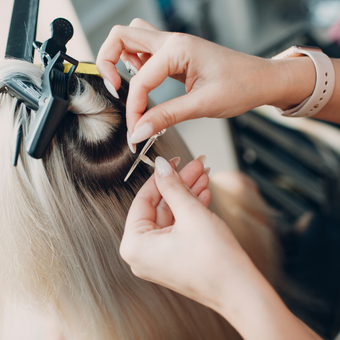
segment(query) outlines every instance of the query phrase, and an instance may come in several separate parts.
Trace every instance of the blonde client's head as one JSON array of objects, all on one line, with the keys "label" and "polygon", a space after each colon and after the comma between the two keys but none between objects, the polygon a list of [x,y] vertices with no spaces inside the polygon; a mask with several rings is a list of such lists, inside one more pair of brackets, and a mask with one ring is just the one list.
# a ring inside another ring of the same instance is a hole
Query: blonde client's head
[{"label": "blonde client's head", "polygon": [[[119,256],[119,246],[128,210],[135,195],[153,170],[141,163],[125,184],[123,180],[136,156],[131,153],[126,142],[125,105],[129,85],[123,78],[118,100],[112,97],[103,85],[103,80],[99,76],[75,74],[70,83],[71,102],[67,113],[42,159],[37,161],[29,156],[22,144],[17,168],[12,165],[18,127],[22,123],[25,138],[35,114],[8,94],[2,92],[0,99],[0,231],[1,281],[5,283],[1,294],[9,292],[28,305],[37,306],[58,317],[62,326],[65,339],[158,339],[228,339],[239,338],[225,321],[210,310],[171,291],[135,277],[126,263]],[[41,87],[42,70],[36,66],[25,62],[12,60],[0,63],[0,87],[7,78],[22,77]],[[152,158],[160,152],[163,156],[170,155],[169,150],[177,157],[185,149],[171,132],[147,154]]]}]

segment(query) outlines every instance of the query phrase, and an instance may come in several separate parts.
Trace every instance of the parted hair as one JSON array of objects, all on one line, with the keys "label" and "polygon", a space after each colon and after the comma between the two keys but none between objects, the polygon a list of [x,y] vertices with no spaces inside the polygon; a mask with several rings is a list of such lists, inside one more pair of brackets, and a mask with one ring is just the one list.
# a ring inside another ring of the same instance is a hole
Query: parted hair
[{"label": "parted hair", "polygon": [[[29,157],[22,142],[17,168],[12,165],[18,127],[22,125],[24,138],[36,113],[6,93],[0,94],[0,258],[0,281],[4,282],[0,295],[8,292],[28,305],[35,306],[57,316],[62,326],[65,340],[109,340],[163,340],[228,340],[241,339],[235,330],[223,319],[213,311],[170,290],[135,277],[119,254],[119,247],[128,210],[135,195],[153,170],[143,163],[138,166],[127,182],[123,181],[136,156],[131,153],[126,142],[125,109],[129,83],[122,78],[122,85],[118,92],[120,99],[114,99],[105,88],[101,77],[92,75],[76,74],[72,77],[70,86],[71,100],[67,113],[42,159],[38,160]],[[253,235],[241,245],[253,255],[254,261],[267,277],[273,275],[275,254],[271,231],[242,210],[233,208],[234,197],[227,193],[229,210],[223,210],[230,227],[239,228],[235,235]],[[0,63],[0,88],[11,76],[31,81],[40,89],[42,70],[37,66],[23,61],[10,60]],[[163,153],[165,149],[156,145],[147,153],[151,158]],[[266,214],[266,206],[256,199],[262,210]],[[226,193],[220,192],[221,202]],[[256,237],[263,239],[256,245]],[[142,143],[137,150],[137,155],[142,147]],[[242,206],[242,200],[236,204]]]}]

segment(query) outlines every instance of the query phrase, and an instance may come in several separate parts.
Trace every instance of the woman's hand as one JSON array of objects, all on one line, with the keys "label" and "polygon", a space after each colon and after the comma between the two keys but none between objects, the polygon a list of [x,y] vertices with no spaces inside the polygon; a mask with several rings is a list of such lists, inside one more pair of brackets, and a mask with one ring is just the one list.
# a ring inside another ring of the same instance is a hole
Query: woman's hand
[{"label": "woman's hand", "polygon": [[222,220],[207,209],[210,196],[206,176],[203,172],[203,164],[197,160],[190,163],[178,174],[166,160],[158,156],[156,160],[156,172],[140,190],[130,208],[120,249],[121,256],[131,267],[134,274],[146,280],[157,283],[195,300],[215,310],[225,317],[246,340],[289,340],[293,339],[306,340],[321,340],[318,336],[291,313],[286,307],[271,286],[256,269],[227,226]]},{"label": "woman's hand", "polygon": [[[218,309],[225,292],[225,283],[229,282],[229,287],[233,286],[233,278],[241,276],[246,264],[250,264],[250,260],[242,250],[231,231],[221,219],[206,208],[210,199],[207,176],[203,172],[203,164],[197,160],[190,162],[178,175],[167,161],[159,156],[156,160],[157,170],[141,189],[134,200],[128,215],[120,250],[122,258],[130,265],[133,272],[138,276],[146,280],[160,284],[213,308]],[[191,192],[186,188],[191,187]]]},{"label": "woman's hand", "polygon": [[[120,86],[120,78],[116,70],[115,65],[121,57],[124,62],[129,61],[140,72],[131,79],[127,105],[127,124],[132,144],[138,143],[163,129],[185,120],[206,117],[225,118],[235,116],[262,104],[274,102],[277,96],[283,94],[282,88],[286,69],[280,73],[275,72],[275,65],[286,63],[281,61],[274,61],[256,57],[237,52],[197,37],[185,34],[164,32],[160,31],[150,24],[140,19],[134,19],[129,27],[115,26],[100,49],[97,60],[97,66],[103,78],[110,82],[118,90]],[[144,113],[147,105],[148,94],[163,82],[167,76],[171,76],[181,81],[185,84],[187,94],[156,106]]]}]

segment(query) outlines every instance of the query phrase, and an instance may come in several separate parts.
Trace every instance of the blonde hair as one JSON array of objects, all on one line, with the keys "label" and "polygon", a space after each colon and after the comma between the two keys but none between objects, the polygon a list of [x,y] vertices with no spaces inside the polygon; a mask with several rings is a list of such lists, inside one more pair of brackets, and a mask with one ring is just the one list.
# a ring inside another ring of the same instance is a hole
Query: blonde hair
[{"label": "blonde hair", "polygon": [[[123,179],[134,160],[126,142],[125,107],[128,85],[123,79],[119,92],[120,100],[116,100],[106,91],[101,78],[96,76],[80,75],[72,77],[72,100],[67,114],[57,132],[43,159],[37,160],[30,157],[22,146],[17,167],[12,166],[17,129],[21,123],[25,135],[35,114],[6,93],[0,94],[0,210],[0,238],[1,280],[5,280],[10,290],[29,305],[36,304],[51,312],[56,311],[63,325],[65,339],[124,339],[128,340],[145,339],[186,339],[239,339],[240,337],[228,323],[211,310],[172,291],[135,277],[126,263],[120,258],[119,247],[127,213],[134,196],[152,171],[142,163],[125,184]],[[12,60],[0,63],[0,76],[3,82],[6,78],[15,76],[29,80],[40,88],[42,72],[39,67],[25,62]],[[153,148],[150,155],[157,155],[157,149]]]}]

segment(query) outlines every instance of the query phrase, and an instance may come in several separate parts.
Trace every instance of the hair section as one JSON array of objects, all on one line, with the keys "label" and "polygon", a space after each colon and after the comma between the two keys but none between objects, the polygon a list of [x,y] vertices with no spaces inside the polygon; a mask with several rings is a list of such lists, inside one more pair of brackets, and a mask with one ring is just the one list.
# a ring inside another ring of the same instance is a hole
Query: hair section
[{"label": "hair section", "polygon": [[[0,210],[0,258],[2,262],[1,277],[13,294],[29,305],[36,305],[48,312],[56,312],[63,324],[65,339],[122,339],[126,340],[147,339],[191,340],[206,339],[240,339],[235,331],[219,316],[207,308],[162,287],[139,279],[132,274],[130,268],[119,256],[119,247],[128,210],[138,190],[151,173],[151,168],[141,163],[126,183],[122,182],[136,156],[131,154],[126,142],[125,105],[129,83],[123,80],[119,91],[120,101],[113,98],[105,88],[101,77],[85,75],[75,75],[71,82],[72,100],[67,114],[42,160],[35,160],[26,153],[23,143],[17,168],[12,166],[17,130],[21,123],[26,136],[35,113],[7,94],[0,94]],[[0,78],[17,77],[29,80],[40,88],[42,71],[39,67],[25,62],[11,60],[0,64]],[[154,147],[147,155],[155,156],[157,151]],[[139,145],[138,153],[143,145]]]}]

